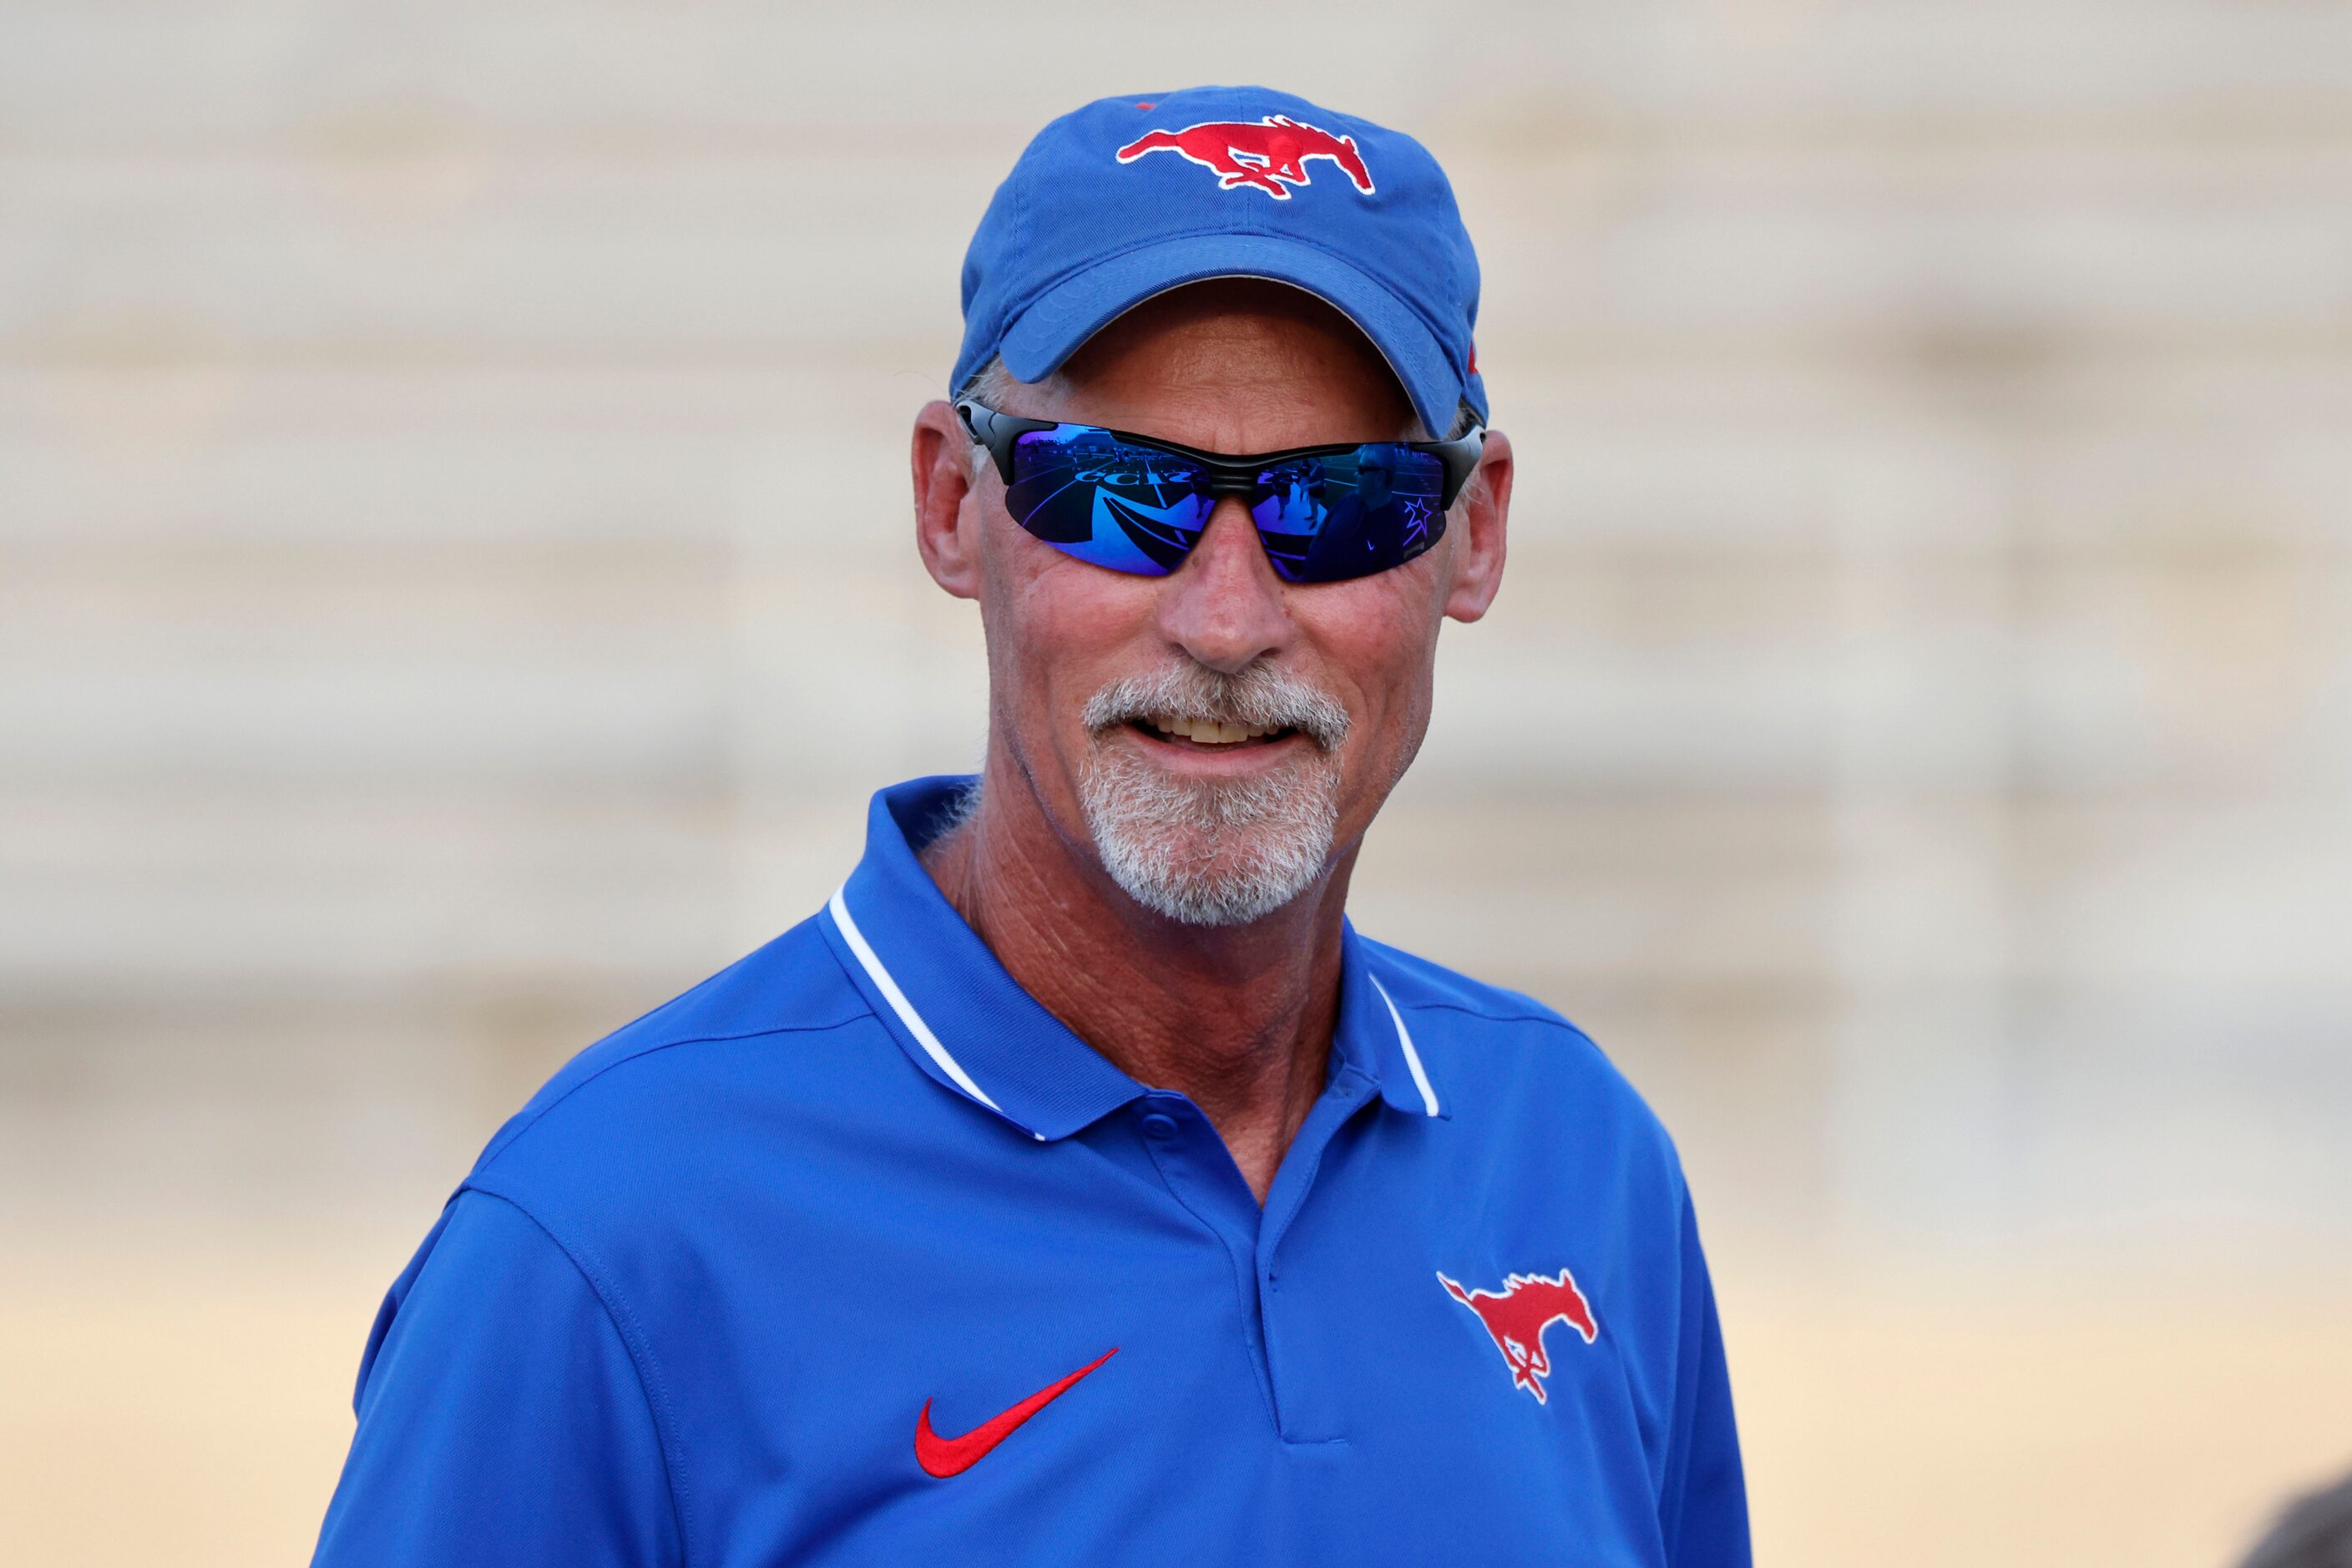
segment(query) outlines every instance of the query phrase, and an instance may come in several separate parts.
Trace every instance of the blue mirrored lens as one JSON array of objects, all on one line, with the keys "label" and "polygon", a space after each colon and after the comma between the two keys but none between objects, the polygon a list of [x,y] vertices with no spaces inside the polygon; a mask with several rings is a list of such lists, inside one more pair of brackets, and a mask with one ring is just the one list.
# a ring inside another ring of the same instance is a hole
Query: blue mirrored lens
[{"label": "blue mirrored lens", "polygon": [[1014,447],[1013,480],[1007,489],[1006,510],[1025,531],[1075,557],[1120,572],[1158,576],[1174,571],[1205,529],[1214,500],[1201,487],[1199,468],[1175,454],[1122,441],[1107,430],[1087,426],[1063,425],[1019,436]]},{"label": "blue mirrored lens", "polygon": [[1285,579],[1301,583],[1332,582],[1370,574],[1405,563],[1430,549],[1444,533],[1444,463],[1436,455],[1393,444],[1374,443],[1343,453],[1300,458],[1270,467],[1256,476],[1260,497],[1251,511],[1271,562]]}]

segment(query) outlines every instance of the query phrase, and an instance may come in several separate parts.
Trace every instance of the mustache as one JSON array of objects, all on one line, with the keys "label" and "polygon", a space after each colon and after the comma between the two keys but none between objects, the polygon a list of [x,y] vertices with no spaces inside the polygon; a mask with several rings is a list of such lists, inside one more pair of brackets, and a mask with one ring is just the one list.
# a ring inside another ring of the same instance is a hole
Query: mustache
[{"label": "mustache", "polygon": [[1188,660],[1149,673],[1124,677],[1102,688],[1088,700],[1081,719],[1091,734],[1098,735],[1116,726],[1157,716],[1276,729],[1293,729],[1306,735],[1323,752],[1334,751],[1344,742],[1351,723],[1342,703],[1306,680],[1269,663],[1255,663],[1232,675]]}]

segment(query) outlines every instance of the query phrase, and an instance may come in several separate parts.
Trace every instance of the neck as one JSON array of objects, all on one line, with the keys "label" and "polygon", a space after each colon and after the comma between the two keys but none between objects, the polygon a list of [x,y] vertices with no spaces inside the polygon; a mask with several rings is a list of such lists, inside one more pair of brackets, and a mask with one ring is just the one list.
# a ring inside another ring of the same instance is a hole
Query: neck
[{"label": "neck", "polygon": [[1070,1029],[1139,1083],[1187,1095],[1215,1126],[1253,1193],[1263,1203],[1281,1158],[1321,1091],[1339,1005],[1343,907],[1353,847],[1317,886],[1274,913],[1243,927],[1181,925],[1141,907],[1114,885],[1091,856],[1055,828],[1016,770],[1006,779],[992,765],[975,814],[922,850],[920,859],[944,895],[1024,990]]}]

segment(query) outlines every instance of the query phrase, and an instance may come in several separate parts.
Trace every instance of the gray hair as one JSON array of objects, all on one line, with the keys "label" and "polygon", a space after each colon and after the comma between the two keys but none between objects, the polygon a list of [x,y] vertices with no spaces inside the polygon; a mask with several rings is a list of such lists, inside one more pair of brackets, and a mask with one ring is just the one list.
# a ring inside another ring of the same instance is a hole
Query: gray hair
[{"label": "gray hair", "polygon": [[[954,399],[971,398],[993,409],[1003,411],[1006,401],[1024,384],[1013,376],[999,356],[993,357],[951,395]],[[970,480],[976,484],[992,465],[992,460],[987,448],[981,442],[973,441],[970,452]]]}]

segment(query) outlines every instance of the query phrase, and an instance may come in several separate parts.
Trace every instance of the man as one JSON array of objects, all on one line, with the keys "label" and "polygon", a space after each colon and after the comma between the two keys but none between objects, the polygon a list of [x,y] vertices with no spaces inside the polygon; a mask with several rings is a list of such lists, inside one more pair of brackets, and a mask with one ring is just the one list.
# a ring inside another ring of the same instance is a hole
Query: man
[{"label": "man", "polygon": [[1715,1310],[1686,1193],[1667,1137],[1587,1038],[1546,1008],[1358,937],[1341,911],[1361,840],[1426,731],[1439,626],[1482,616],[1500,585],[1513,466],[1474,363],[1476,266],[1442,171],[1407,137],[1258,88],[1097,102],[1041,132],[996,195],[967,258],[958,401],[923,409],[912,442],[918,552],[940,587],[980,604],[991,668],[989,742],[981,780],[918,780],[876,797],[865,858],[819,916],[581,1056],[498,1134],[388,1297],[362,1365],[357,1438],[322,1532],[320,1563],[1528,1563],[1738,1564],[1748,1561],[1740,1471]]},{"label": "man", "polygon": [[2348,1568],[2352,1563],[2352,1475],[2290,1501],[2240,1568]]}]

